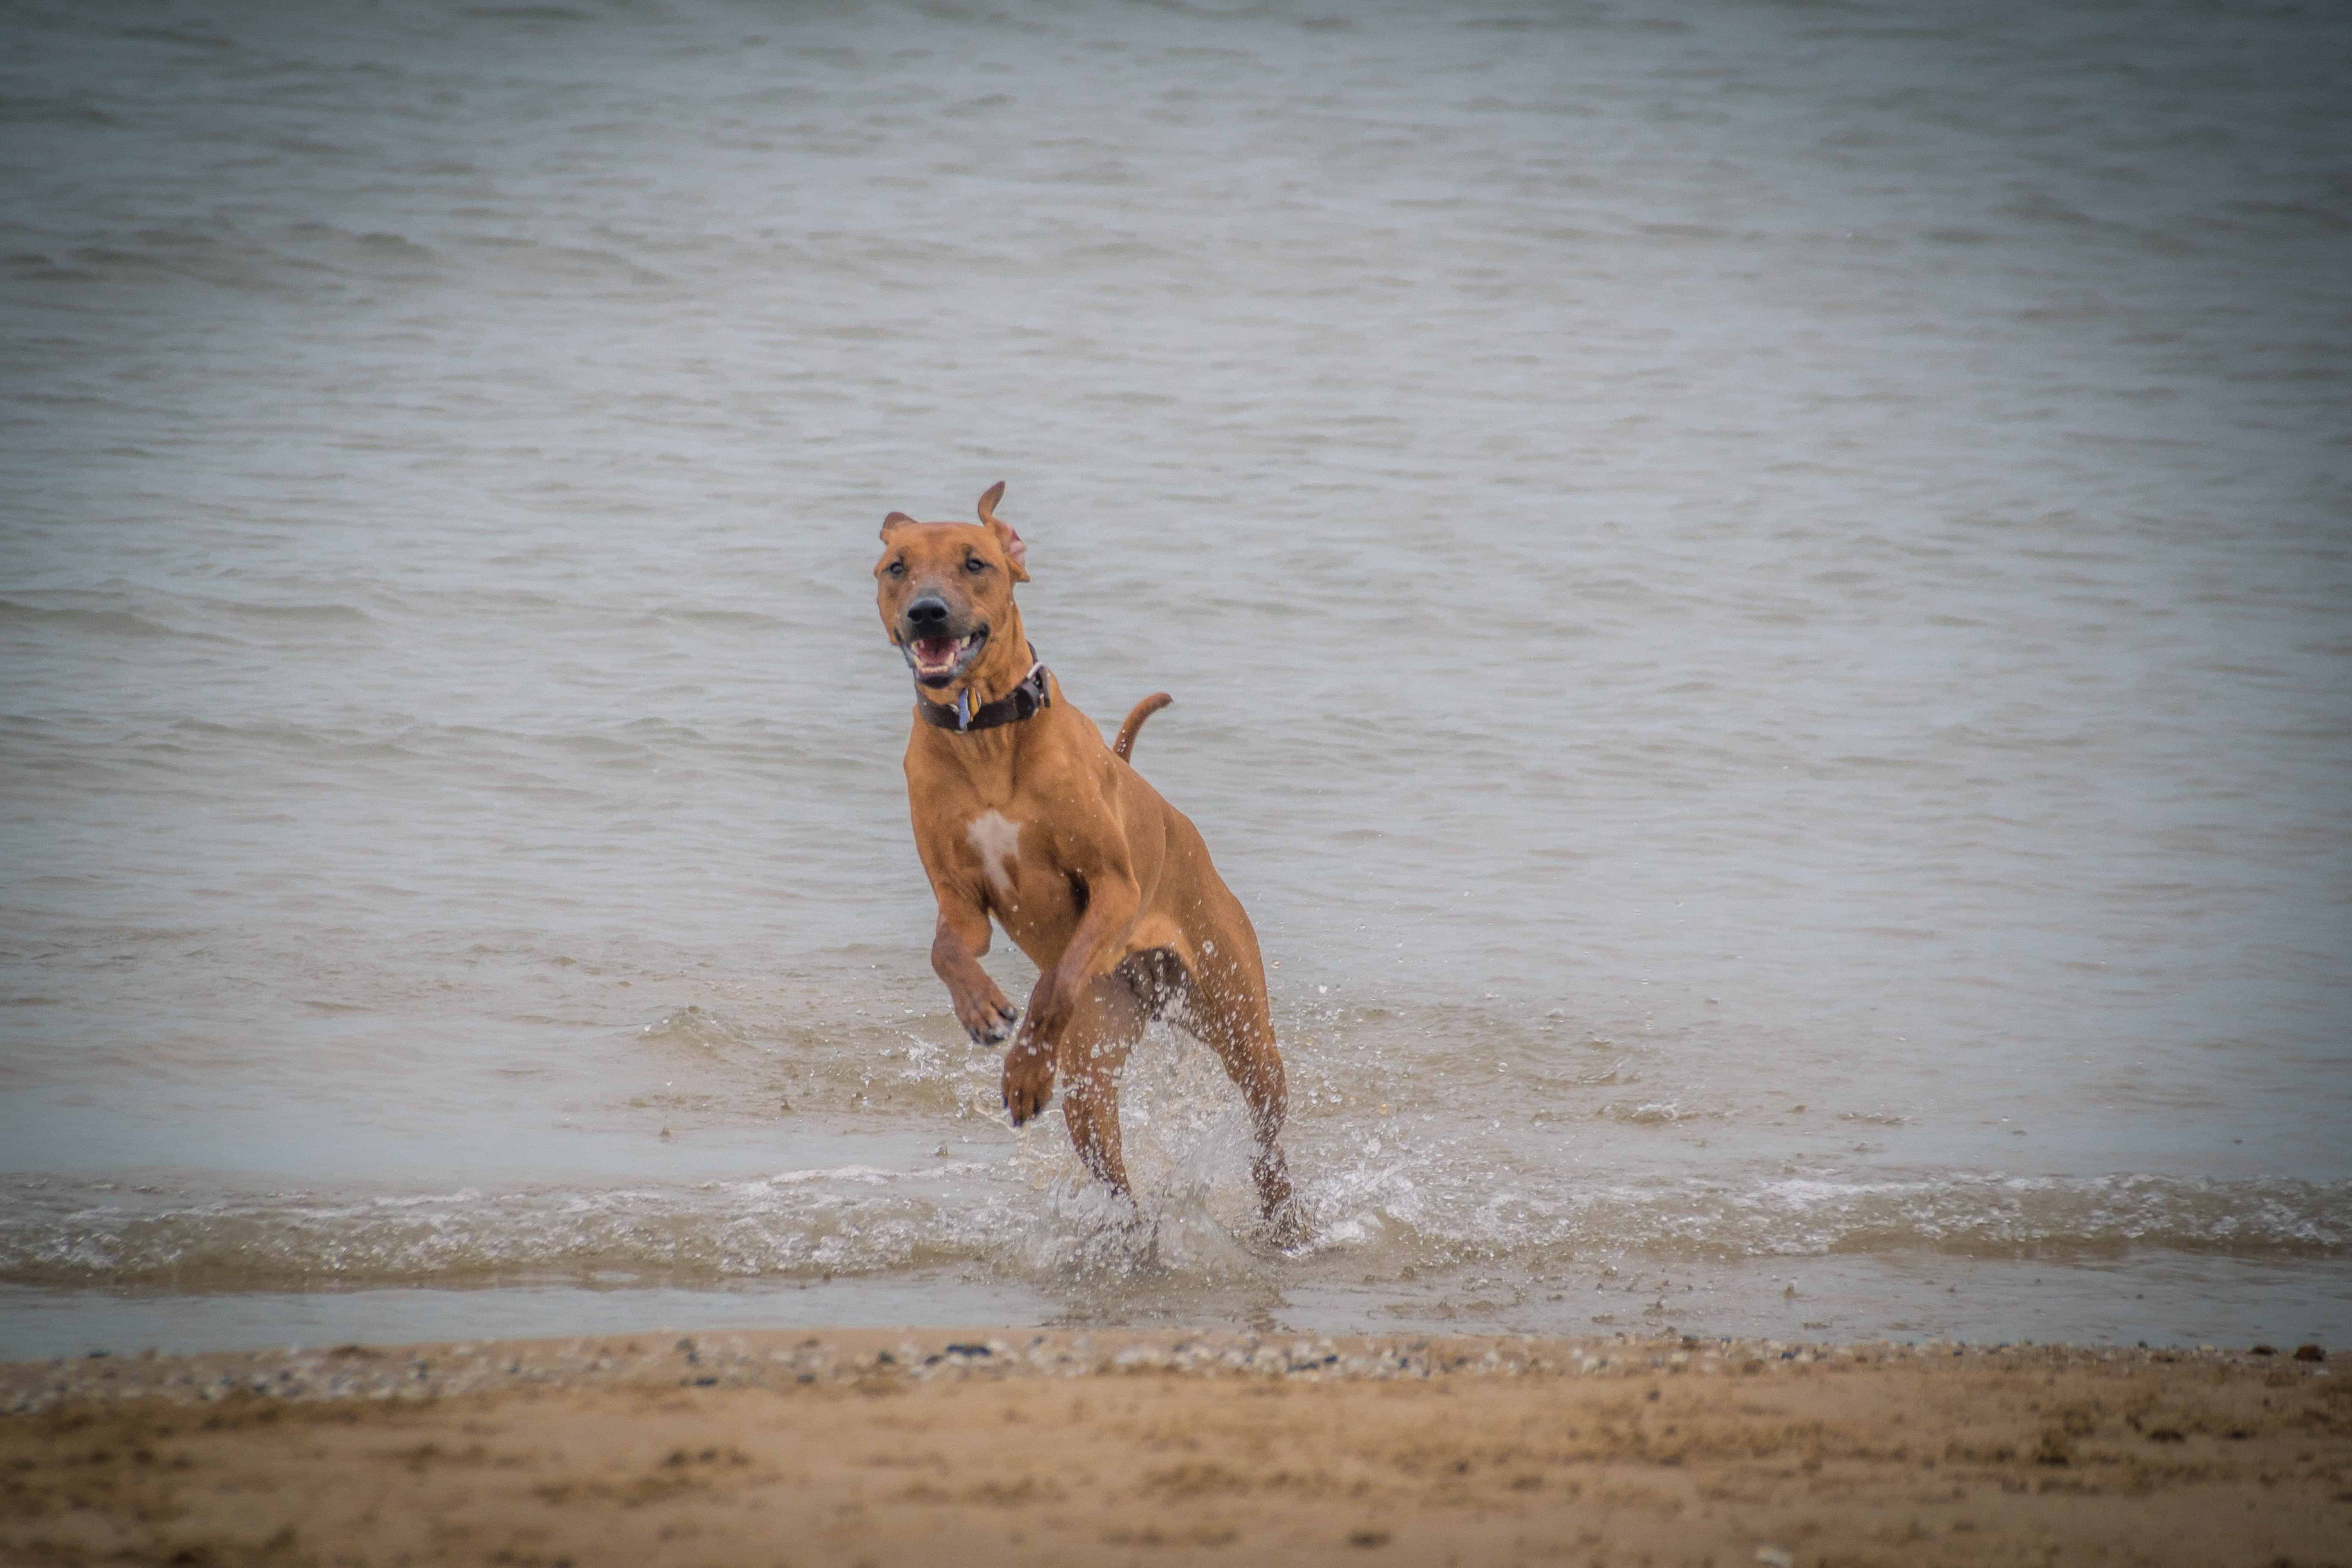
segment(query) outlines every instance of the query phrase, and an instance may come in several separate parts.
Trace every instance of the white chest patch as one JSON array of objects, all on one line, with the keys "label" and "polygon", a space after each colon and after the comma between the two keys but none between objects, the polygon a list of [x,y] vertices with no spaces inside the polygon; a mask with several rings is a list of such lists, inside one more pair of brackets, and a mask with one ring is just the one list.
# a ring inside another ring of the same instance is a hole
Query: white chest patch
[{"label": "white chest patch", "polygon": [[968,838],[982,860],[990,883],[999,895],[1009,899],[1013,891],[1013,865],[1018,859],[1020,826],[992,809],[973,819],[967,828]]}]

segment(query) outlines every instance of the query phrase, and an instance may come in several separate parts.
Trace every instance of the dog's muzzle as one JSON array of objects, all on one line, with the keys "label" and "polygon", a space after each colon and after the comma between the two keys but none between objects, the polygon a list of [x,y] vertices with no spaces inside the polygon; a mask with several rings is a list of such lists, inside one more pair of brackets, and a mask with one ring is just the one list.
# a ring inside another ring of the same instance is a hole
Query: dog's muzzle
[{"label": "dog's muzzle", "polygon": [[984,625],[960,630],[954,624],[955,616],[943,600],[927,596],[909,604],[900,618],[900,647],[915,679],[919,684],[936,689],[950,685],[968,668],[987,642],[988,627]]}]

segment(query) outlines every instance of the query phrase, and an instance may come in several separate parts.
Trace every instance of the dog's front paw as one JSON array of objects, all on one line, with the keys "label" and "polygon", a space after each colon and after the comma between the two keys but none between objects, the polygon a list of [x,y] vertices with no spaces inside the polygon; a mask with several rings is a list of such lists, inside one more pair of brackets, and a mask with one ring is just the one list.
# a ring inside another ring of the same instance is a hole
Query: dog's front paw
[{"label": "dog's front paw", "polygon": [[1010,1039],[1020,1015],[1005,999],[999,995],[970,1005],[959,1002],[956,1008],[958,1017],[975,1044],[991,1047]]},{"label": "dog's front paw", "polygon": [[1005,1055],[1002,1078],[1003,1100],[1014,1127],[1022,1125],[1043,1110],[1053,1089],[1054,1065],[1051,1054],[1030,1040],[1015,1044]]}]

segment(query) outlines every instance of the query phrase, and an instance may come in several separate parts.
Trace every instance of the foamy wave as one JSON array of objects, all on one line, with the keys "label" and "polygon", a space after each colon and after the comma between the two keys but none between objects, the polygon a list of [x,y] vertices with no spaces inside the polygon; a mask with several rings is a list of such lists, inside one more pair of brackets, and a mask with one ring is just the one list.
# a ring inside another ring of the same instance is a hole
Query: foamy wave
[{"label": "foamy wave", "polygon": [[0,1282],[53,1287],[233,1289],[564,1280],[593,1284],[876,1277],[955,1266],[1053,1288],[1143,1277],[1211,1279],[1469,1261],[1539,1271],[1595,1252],[1743,1258],[1930,1250],[1975,1256],[2109,1255],[2143,1248],[2258,1256],[2339,1256],[2352,1250],[2352,1184],[2284,1180],[2216,1182],[2128,1175],[2090,1179],[2001,1177],[1850,1183],[1810,1180],[1546,1189],[1442,1175],[1442,1163],[1395,1161],[1332,1173],[1303,1188],[1317,1236],[1285,1259],[1256,1236],[1245,1188],[1206,1167],[1164,1173],[1130,1202],[1077,1179],[1071,1162],[1061,1156],[898,1173],[857,1164],[677,1188],[410,1194],[341,1199],[298,1193],[198,1202],[57,1184],[15,1191],[0,1226]]},{"label": "foamy wave", "polygon": [[851,1168],[688,1188],[447,1194],[337,1201],[298,1193],[185,1205],[98,1205],[42,1215],[18,1212],[0,1224],[0,1279],[15,1283],[234,1289],[413,1282],[485,1283],[559,1278],[593,1283],[661,1279],[687,1282],[767,1277],[814,1277],[918,1268],[968,1258],[991,1222],[986,1205],[943,1205],[934,1194],[898,1191],[888,1173]]},{"label": "foamy wave", "polygon": [[[2352,1248],[2352,1184],[2274,1179],[2227,1182],[2135,1175],[2086,1178],[2025,1178],[1990,1174],[1912,1181],[1845,1182],[1792,1179],[1746,1185],[1694,1181],[1593,1189],[1496,1188],[1474,1203],[1462,1191],[1411,1192],[1404,1202],[1383,1194],[1368,1205],[1371,1215],[1415,1228],[1436,1257],[1559,1260],[1580,1252],[1620,1250],[1740,1258],[1927,1250],[1985,1257],[2113,1253],[2136,1248],[2255,1255],[2333,1256]],[[1448,1217],[1444,1226],[1428,1226],[1433,1212]]]},{"label": "foamy wave", "polygon": [[880,1184],[898,1180],[899,1173],[871,1166],[849,1165],[835,1168],[795,1170],[779,1173],[768,1178],[771,1184],[780,1186],[797,1185],[824,1181],[851,1181],[865,1184]]}]

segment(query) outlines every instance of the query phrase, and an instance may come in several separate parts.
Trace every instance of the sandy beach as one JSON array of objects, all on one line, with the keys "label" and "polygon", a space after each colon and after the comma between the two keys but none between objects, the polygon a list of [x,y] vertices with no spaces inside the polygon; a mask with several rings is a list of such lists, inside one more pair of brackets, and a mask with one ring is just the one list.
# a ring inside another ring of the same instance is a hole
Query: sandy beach
[{"label": "sandy beach", "polygon": [[62,1361],[0,1366],[0,1555],[12,1563],[691,1564],[1218,1563],[1742,1564],[2053,1563],[2315,1564],[2352,1561],[2352,1386],[2312,1348],[2165,1351],[1874,1343],[1833,1347],[1683,1339],[1339,1338],[1005,1331],[664,1335]]}]

